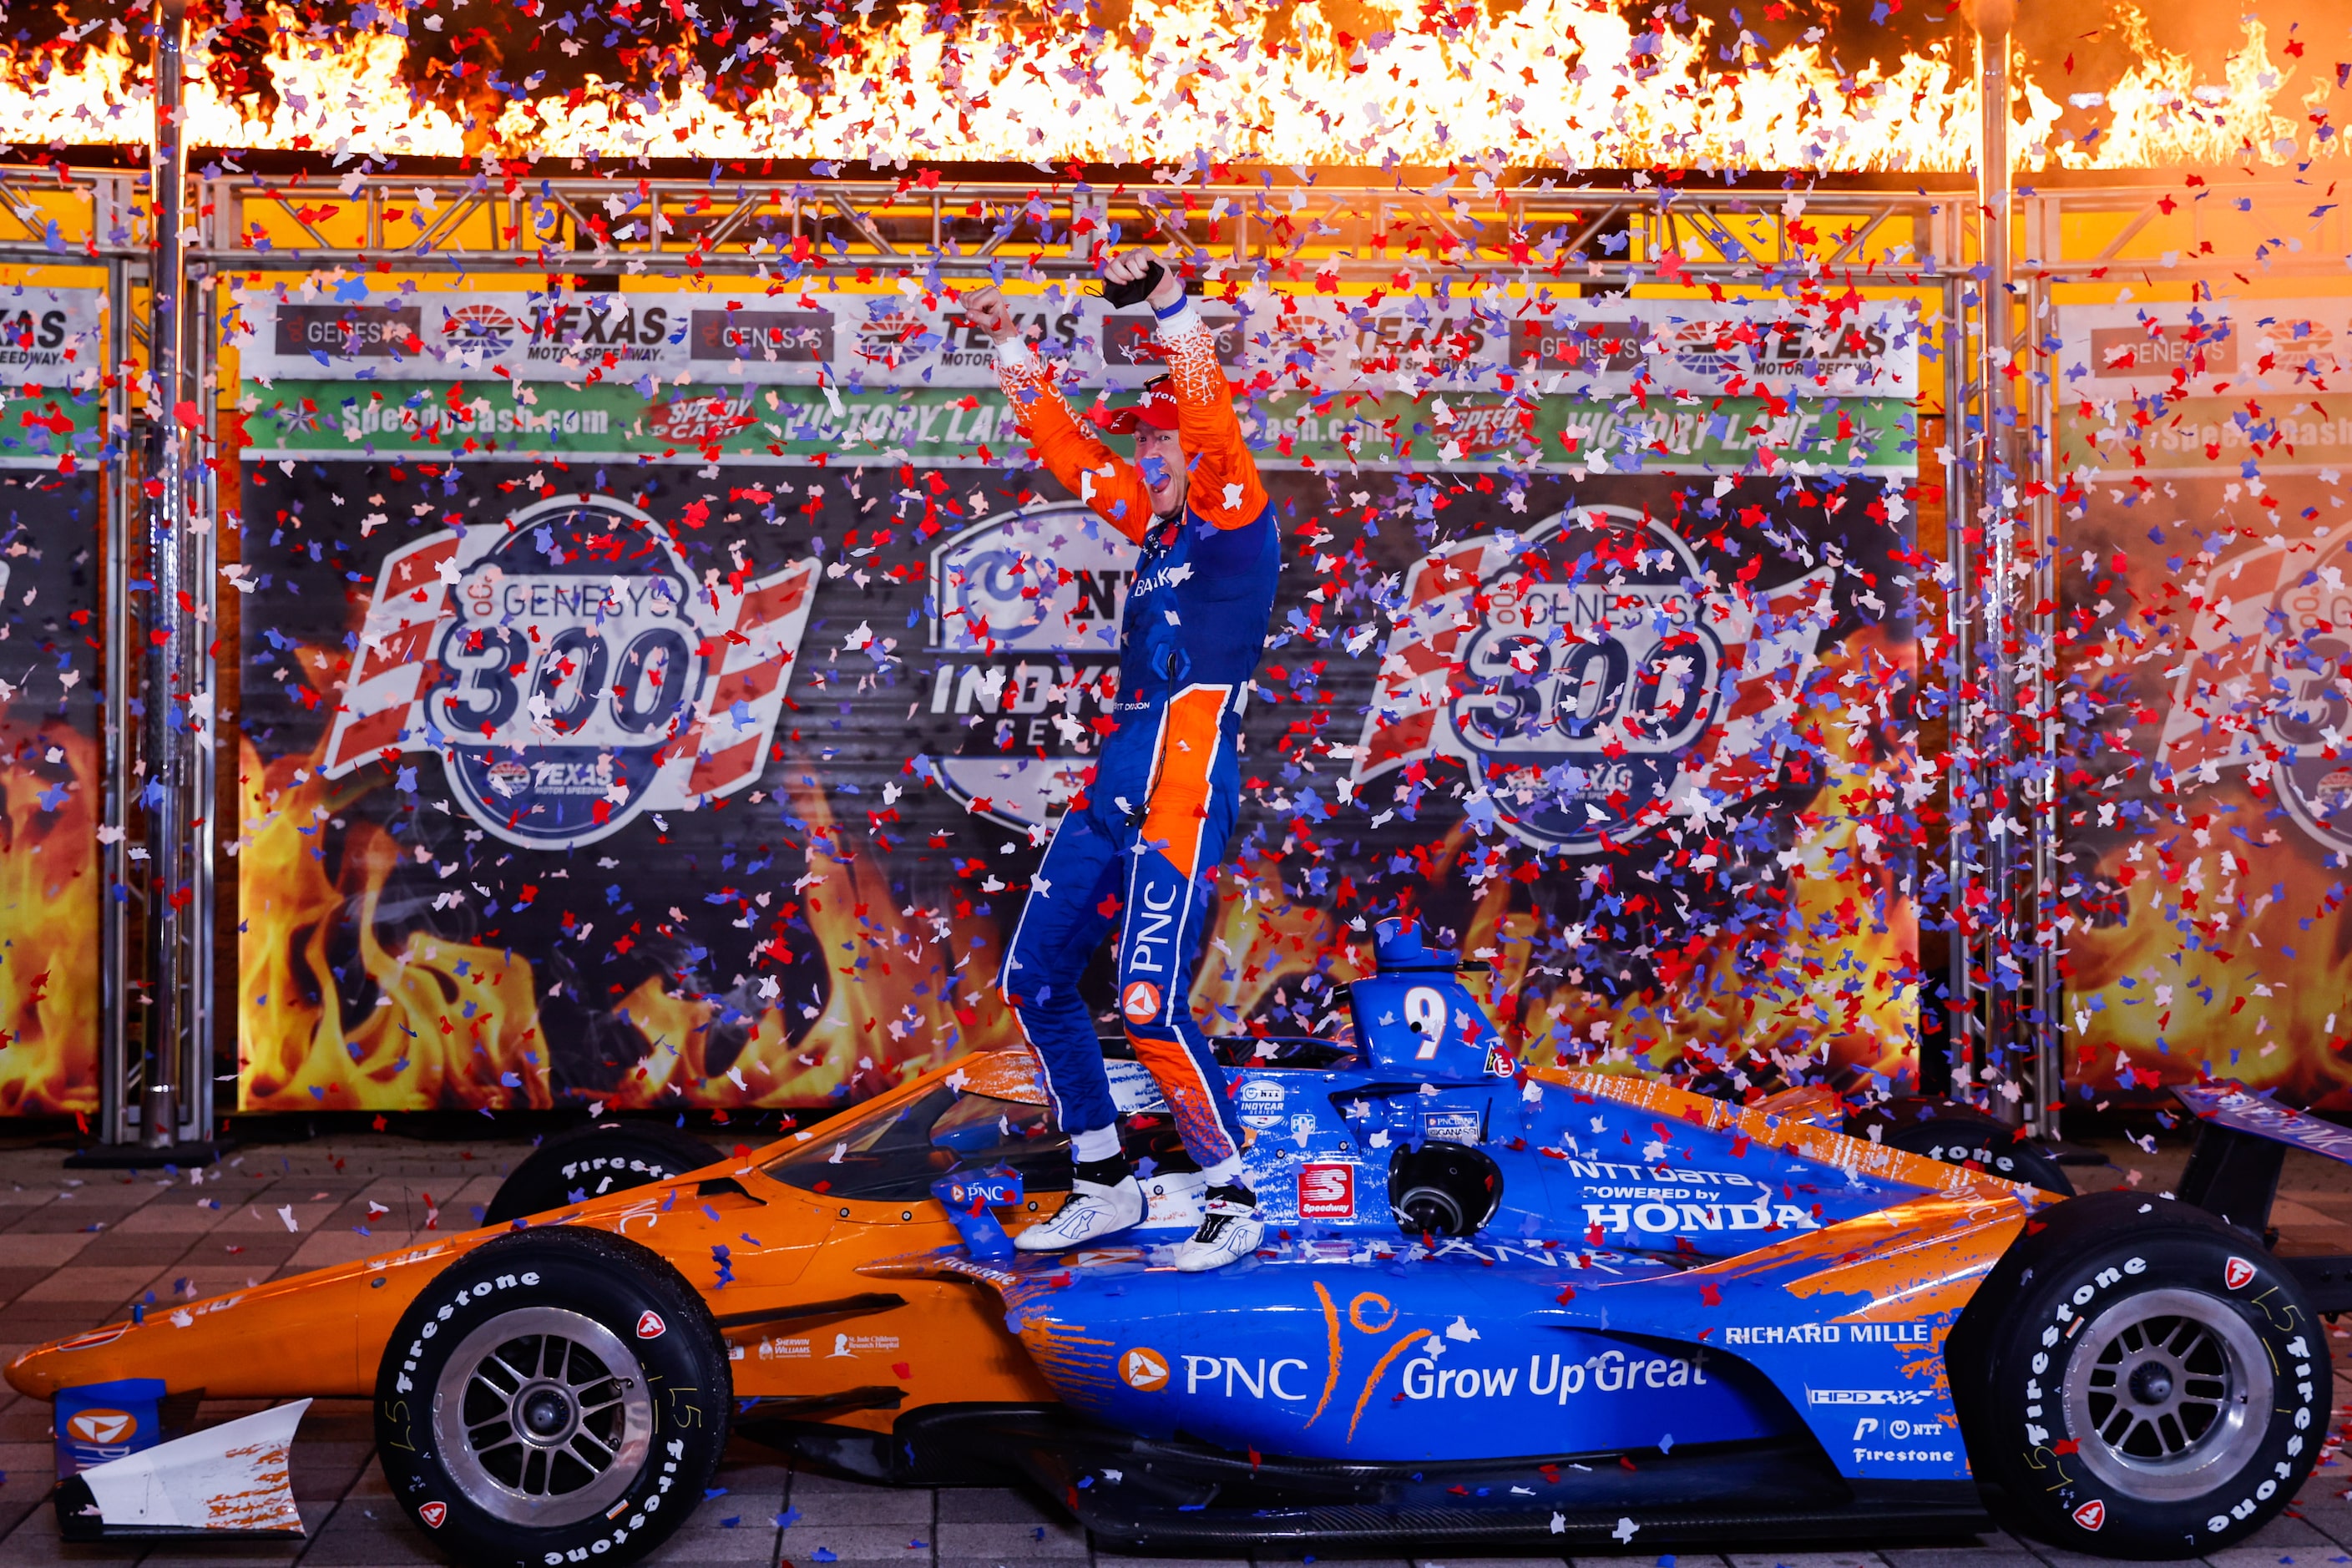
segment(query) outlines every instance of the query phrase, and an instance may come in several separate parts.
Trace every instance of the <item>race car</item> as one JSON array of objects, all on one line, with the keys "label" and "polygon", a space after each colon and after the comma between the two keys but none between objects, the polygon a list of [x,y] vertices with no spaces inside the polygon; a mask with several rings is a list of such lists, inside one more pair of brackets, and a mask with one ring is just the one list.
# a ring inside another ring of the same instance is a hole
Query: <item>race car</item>
[{"label": "race car", "polygon": [[[2204,1133],[2181,1195],[2059,1194],[1898,1148],[1923,1116],[1857,1138],[1805,1118],[1802,1092],[1746,1107],[1644,1079],[1523,1066],[1496,1037],[1454,957],[1384,923],[1373,974],[1351,984],[1352,1040],[1256,1040],[1231,1078],[1268,1228],[1257,1255],[1206,1276],[1174,1272],[1167,1250],[1195,1226],[1199,1182],[1140,1068],[1113,1064],[1129,1147],[1143,1172],[1150,1213],[1120,1244],[1063,1255],[1016,1255],[1007,1231],[1050,1214],[1070,1166],[1025,1054],[972,1055],[751,1154],[618,1187],[669,1155],[551,1151],[532,1178],[578,1182],[546,1212],[89,1332],[24,1354],[6,1369],[16,1388],[82,1409],[89,1389],[151,1388],[160,1399],[373,1396],[381,1459],[394,1495],[430,1542],[458,1563],[628,1562],[663,1541],[698,1504],[730,1433],[775,1444],[802,1463],[884,1484],[1033,1480],[1108,1544],[1148,1551],[1370,1542],[1609,1544],[1969,1532],[2000,1517],[2068,1548],[2124,1558],[2200,1556],[2247,1536],[2284,1507],[2319,1458],[2333,1395],[2322,1311],[2352,1305],[2352,1260],[2281,1258],[2263,1239],[2283,1143],[2347,1158],[2352,1136],[2239,1092],[2195,1103]],[[291,1418],[268,1433],[194,1433],[62,1481],[57,1506],[68,1535],[299,1525],[261,1477],[281,1474]],[[1931,1147],[1978,1146],[1928,1128]]]}]

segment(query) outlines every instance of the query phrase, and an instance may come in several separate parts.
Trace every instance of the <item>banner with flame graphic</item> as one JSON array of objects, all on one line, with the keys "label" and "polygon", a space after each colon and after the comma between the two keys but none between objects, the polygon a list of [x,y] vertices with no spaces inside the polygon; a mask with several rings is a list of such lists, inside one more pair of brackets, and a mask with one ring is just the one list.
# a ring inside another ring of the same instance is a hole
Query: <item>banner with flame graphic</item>
[{"label": "banner with flame graphic", "polygon": [[[248,1109],[828,1104],[962,1050],[1018,1045],[992,982],[1050,825],[1085,779],[1113,710],[1118,625],[1135,554],[1041,474],[974,448],[909,453],[904,436],[997,405],[993,392],[767,387],[719,451],[666,452],[640,422],[551,424],[485,438],[479,419],[379,418],[349,446],[350,408],[562,411],[599,388],[284,382],[265,389],[244,473],[246,534],[240,688],[240,1102]],[[1290,563],[1244,722],[1244,812],[1192,1004],[1212,1032],[1339,1030],[1371,922],[1407,910],[1493,964],[1496,1021],[1532,1059],[1735,1068],[1752,1051],[1844,1073],[1909,1071],[1916,1028],[1910,542],[1915,504],[1902,401],[1856,396],[1813,404],[1747,384],[1689,429],[1590,389],[1585,446],[1559,442],[1561,399],[1520,405],[1576,468],[1360,466],[1335,412],[1271,400],[1252,405]],[[1441,460],[1465,420],[1374,395],[1362,428]],[[798,462],[793,413],[881,396],[915,412],[904,426],[840,422]],[[1712,302],[1694,302],[1717,340],[1770,346]],[[1668,312],[1616,307],[1663,342]],[[1515,450],[1517,407],[1482,452]]]},{"label": "banner with flame graphic", "polygon": [[0,304],[0,1116],[95,1112],[100,1107],[99,924],[103,877],[98,852],[103,782],[98,728],[100,531],[100,297],[96,290],[15,287]]},{"label": "banner with flame graphic", "polygon": [[2281,1090],[2291,1101],[2352,1110],[2352,938],[2345,910],[2352,843],[2352,536],[2345,532],[2340,471],[2352,451],[2352,408],[2329,389],[2352,363],[2352,300],[2338,297],[2198,304],[2147,302],[2068,308],[2062,317],[2062,357],[2072,381],[2056,432],[2068,503],[2062,641],[2065,861],[2058,913],[2067,990],[2064,1023],[2071,1094],[2088,1103],[2158,1099],[2160,1086],[2217,1075]]}]

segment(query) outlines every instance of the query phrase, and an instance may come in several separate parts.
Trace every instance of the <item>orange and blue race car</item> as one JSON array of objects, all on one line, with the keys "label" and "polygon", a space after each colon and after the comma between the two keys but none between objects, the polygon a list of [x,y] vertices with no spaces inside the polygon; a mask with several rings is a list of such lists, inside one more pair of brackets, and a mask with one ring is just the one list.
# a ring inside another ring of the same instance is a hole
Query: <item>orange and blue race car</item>
[{"label": "orange and blue race car", "polygon": [[2263,1236],[2285,1148],[2352,1158],[2352,1135],[2237,1089],[2184,1090],[2201,1133],[2180,1194],[2063,1195],[1984,1169],[2028,1147],[1963,1108],[1920,1107],[1853,1135],[1808,1120],[1801,1094],[1744,1107],[1643,1079],[1523,1067],[1496,1035],[1454,960],[1391,923],[1379,931],[1377,973],[1351,986],[1353,1038],[1247,1040],[1228,1072],[1268,1227],[1258,1253],[1212,1275],[1175,1272],[1168,1253],[1196,1225],[1199,1179],[1140,1068],[1113,1064],[1128,1146],[1146,1172],[1150,1215],[1116,1244],[1058,1255],[1016,1253],[1008,1233],[1054,1212],[1071,1164],[1025,1055],[971,1056],[750,1155],[709,1163],[635,1127],[594,1129],[527,1161],[486,1228],[87,1332],[21,1355],[6,1375],[98,1437],[93,1401],[204,1397],[289,1401],[276,1411],[110,1458],[61,1481],[56,1504],[69,1536],[300,1528],[283,1493],[284,1455],[307,1397],[373,1396],[381,1460],[397,1501],[429,1542],[460,1564],[629,1562],[662,1541],[697,1508],[731,1433],[772,1443],[807,1465],[882,1484],[1032,1480],[1108,1543],[1165,1550],[1360,1542],[1539,1543],[1555,1552],[1618,1544],[1970,1531],[1996,1518],[2072,1549],[2125,1558],[2201,1556],[2244,1538],[2285,1506],[2320,1456],[2333,1391],[2321,1313],[2352,1307],[2352,1259],[2279,1257]]}]

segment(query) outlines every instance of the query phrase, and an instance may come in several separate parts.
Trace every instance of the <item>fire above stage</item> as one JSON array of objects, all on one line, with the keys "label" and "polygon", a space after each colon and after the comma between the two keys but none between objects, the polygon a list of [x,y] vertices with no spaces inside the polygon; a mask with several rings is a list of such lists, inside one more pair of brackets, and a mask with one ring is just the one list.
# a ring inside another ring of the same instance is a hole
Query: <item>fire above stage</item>
[{"label": "fire above stage", "polygon": [[[1196,164],[1233,162],[1811,171],[1964,171],[1973,166],[1978,95],[1972,38],[1953,18],[1925,24],[1882,2],[1870,26],[1775,1],[1752,16],[1537,0],[1514,9],[1432,5],[1396,14],[1343,4],[1229,8],[1198,0],[1139,0],[1115,16],[1103,8],[824,7],[530,1],[520,10],[425,0],[403,11],[369,5],[333,22],[229,1],[191,71],[187,125],[191,145],[326,152],[343,158],[409,155],[709,156],[891,161],[1035,160]],[[2344,74],[2306,58],[2294,19],[2278,8],[2169,41],[2134,11],[2026,51],[2013,115],[2022,167],[2116,168],[2191,163],[2279,163],[2332,151],[2328,107]],[[41,45],[22,43],[0,90],[0,139],[55,146],[143,141],[150,115],[137,31],[92,22]]]}]

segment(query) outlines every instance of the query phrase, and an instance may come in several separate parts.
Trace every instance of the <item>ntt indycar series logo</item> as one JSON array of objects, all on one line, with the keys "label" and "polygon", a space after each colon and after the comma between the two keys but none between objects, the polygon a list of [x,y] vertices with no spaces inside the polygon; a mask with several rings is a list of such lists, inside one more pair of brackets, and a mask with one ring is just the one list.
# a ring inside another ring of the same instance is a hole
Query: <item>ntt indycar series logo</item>
[{"label": "ntt indycar series logo", "polygon": [[1670,527],[1622,507],[1593,506],[1559,513],[1523,534],[1496,533],[1442,547],[1407,573],[1352,773],[1357,785],[1442,754],[1466,763],[1486,790],[1472,801],[1521,841],[1544,849],[1589,854],[1644,833],[1692,798],[1755,794],[1776,777],[1802,679],[1832,616],[1829,568],[1768,590],[1712,578]]},{"label": "ntt indycar series logo", "polygon": [[740,585],[698,578],[660,521],[609,496],[583,495],[541,501],[497,524],[474,525],[404,546],[383,562],[361,640],[359,662],[339,706],[323,771],[331,778],[408,751],[438,752],[456,800],[488,833],[520,847],[562,849],[607,838],[647,809],[688,809],[748,786],[763,769],[816,582],[813,560]]},{"label": "ntt indycar series logo", "polygon": [[919,760],[949,793],[971,809],[1013,826],[1040,826],[1057,816],[1078,789],[1112,723],[1118,687],[1119,627],[1139,552],[1083,506],[1062,503],[1020,512],[966,530],[936,547],[931,562],[930,640],[936,658],[925,708],[940,734],[953,737],[951,751]]}]

